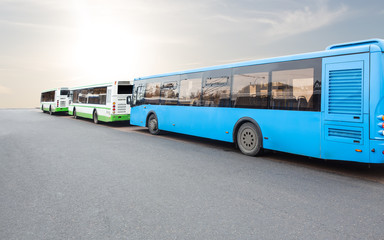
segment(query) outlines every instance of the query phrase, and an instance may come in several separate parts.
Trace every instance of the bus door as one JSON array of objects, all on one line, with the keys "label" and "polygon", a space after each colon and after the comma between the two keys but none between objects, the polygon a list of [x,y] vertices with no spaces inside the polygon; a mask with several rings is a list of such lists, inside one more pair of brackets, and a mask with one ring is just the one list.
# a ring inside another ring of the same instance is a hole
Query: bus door
[{"label": "bus door", "polygon": [[352,160],[351,161],[364,162],[368,161],[369,157],[369,56],[369,53],[358,54],[343,56],[323,58],[323,70],[322,107],[322,128],[321,151],[321,157],[325,159]]}]

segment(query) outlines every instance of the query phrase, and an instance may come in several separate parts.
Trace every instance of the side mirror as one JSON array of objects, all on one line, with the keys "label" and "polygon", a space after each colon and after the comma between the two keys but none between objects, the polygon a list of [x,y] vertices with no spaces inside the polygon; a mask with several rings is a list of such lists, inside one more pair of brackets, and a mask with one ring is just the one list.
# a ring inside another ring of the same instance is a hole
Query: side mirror
[{"label": "side mirror", "polygon": [[129,104],[130,106],[131,102],[131,96],[128,96],[127,99],[127,104]]}]

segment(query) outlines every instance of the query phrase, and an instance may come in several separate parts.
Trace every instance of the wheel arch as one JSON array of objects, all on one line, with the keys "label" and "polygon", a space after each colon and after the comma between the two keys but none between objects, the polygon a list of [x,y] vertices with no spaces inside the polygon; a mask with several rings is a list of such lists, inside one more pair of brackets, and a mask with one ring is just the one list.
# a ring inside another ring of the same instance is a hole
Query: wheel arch
[{"label": "wheel arch", "polygon": [[147,115],[145,125],[145,127],[148,127],[148,120],[151,115],[154,115],[156,118],[158,122],[158,118],[157,115],[155,111],[152,110],[148,112]]},{"label": "wheel arch", "polygon": [[260,131],[261,135],[261,147],[263,147],[263,134],[259,125],[256,120],[252,119],[254,118],[246,117],[241,117],[236,123],[233,129],[233,133],[232,135],[233,141],[237,148],[237,134],[239,129],[241,125],[248,122],[254,124],[255,127]]}]

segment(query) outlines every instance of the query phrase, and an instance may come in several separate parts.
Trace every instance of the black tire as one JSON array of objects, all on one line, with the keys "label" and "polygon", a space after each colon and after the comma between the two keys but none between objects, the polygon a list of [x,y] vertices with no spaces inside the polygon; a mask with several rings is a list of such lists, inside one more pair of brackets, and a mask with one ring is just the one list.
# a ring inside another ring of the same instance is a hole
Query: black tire
[{"label": "black tire", "polygon": [[52,109],[50,105],[49,110],[49,114],[52,115],[53,115]]},{"label": "black tire", "polygon": [[44,106],[42,104],[41,109],[44,114],[45,113]]},{"label": "black tire", "polygon": [[97,124],[99,123],[97,112],[98,111],[94,110],[93,115],[93,121],[96,125]]},{"label": "black tire", "polygon": [[76,109],[74,107],[73,114],[74,118],[77,119],[78,119],[78,117],[76,113]]},{"label": "black tire", "polygon": [[262,145],[262,137],[261,130],[253,124],[249,122],[248,122],[241,125],[237,132],[237,144],[242,153],[249,156],[255,156],[261,153]]},{"label": "black tire", "polygon": [[148,127],[149,132],[154,135],[158,135],[160,132],[160,130],[158,128],[158,122],[157,117],[153,114],[152,113],[148,119],[147,125]]}]

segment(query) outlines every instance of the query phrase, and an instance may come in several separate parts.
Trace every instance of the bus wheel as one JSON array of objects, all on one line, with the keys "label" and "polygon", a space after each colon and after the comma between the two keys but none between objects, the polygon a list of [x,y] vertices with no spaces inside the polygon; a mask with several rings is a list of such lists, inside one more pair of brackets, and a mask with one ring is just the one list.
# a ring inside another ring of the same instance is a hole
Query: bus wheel
[{"label": "bus wheel", "polygon": [[45,113],[45,111],[43,105],[41,107],[42,112]]},{"label": "bus wheel", "polygon": [[98,118],[97,112],[98,111],[94,110],[93,117],[93,121],[96,125],[97,124],[99,123]]},{"label": "bus wheel", "polygon": [[237,133],[237,143],[239,148],[243,154],[250,156],[255,156],[260,153],[262,142],[262,138],[261,131],[259,128],[255,127],[255,125],[249,122],[248,122],[241,125]]},{"label": "bus wheel", "polygon": [[73,114],[74,118],[77,119],[78,118],[76,113],[76,109],[74,107]]},{"label": "bus wheel", "polygon": [[153,114],[152,113],[150,117],[149,117],[147,125],[148,127],[149,132],[154,135],[158,135],[160,132],[160,130],[158,128],[158,121],[155,115]]},{"label": "bus wheel", "polygon": [[49,110],[49,114],[52,115],[53,115],[53,113],[50,105]]}]

